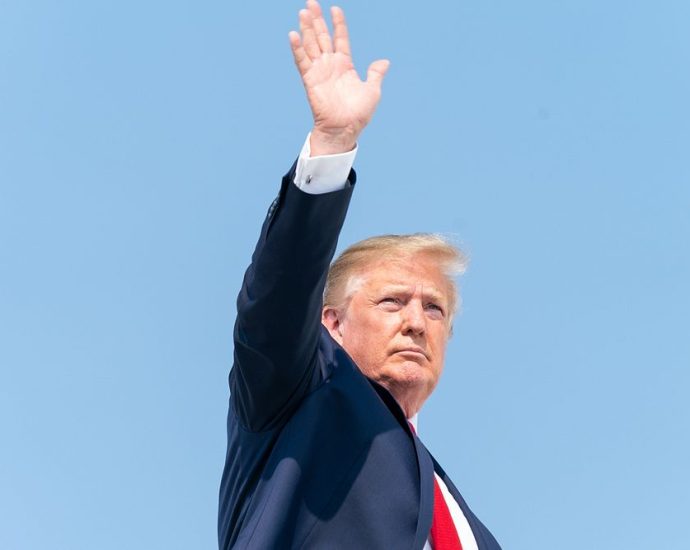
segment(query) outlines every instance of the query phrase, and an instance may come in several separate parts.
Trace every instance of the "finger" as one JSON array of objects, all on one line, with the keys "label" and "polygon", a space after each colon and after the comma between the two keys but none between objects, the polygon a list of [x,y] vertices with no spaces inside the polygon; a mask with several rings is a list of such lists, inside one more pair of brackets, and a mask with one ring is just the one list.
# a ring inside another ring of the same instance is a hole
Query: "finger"
[{"label": "finger", "polygon": [[391,63],[387,60],[383,59],[384,60],[378,60],[372,63],[369,67],[367,73],[367,83],[373,84],[380,88],[383,81],[385,75]]},{"label": "finger", "polygon": [[333,46],[330,34],[319,3],[315,0],[308,0],[307,6],[312,16],[314,28],[319,46],[322,52],[327,53],[333,53]]},{"label": "finger", "polygon": [[311,13],[305,9],[299,11],[299,18],[302,44],[306,53],[312,60],[321,57],[321,50],[316,39],[316,37],[313,25],[313,19]]},{"label": "finger", "polygon": [[350,45],[349,40],[348,31],[343,10],[339,7],[333,6],[331,10],[334,32],[334,39],[335,51],[351,57]]},{"label": "finger", "polygon": [[289,39],[295,63],[301,75],[303,75],[308,71],[312,64],[310,59],[307,55],[302,45],[299,33],[292,31],[289,34]]}]

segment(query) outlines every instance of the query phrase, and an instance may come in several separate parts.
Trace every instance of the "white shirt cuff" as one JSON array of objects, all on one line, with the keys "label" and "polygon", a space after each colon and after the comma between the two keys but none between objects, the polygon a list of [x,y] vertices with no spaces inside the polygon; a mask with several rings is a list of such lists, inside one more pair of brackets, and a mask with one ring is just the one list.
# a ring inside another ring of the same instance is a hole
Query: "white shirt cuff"
[{"label": "white shirt cuff", "polygon": [[310,157],[310,133],[306,139],[298,159],[294,182],[300,190],[312,194],[321,194],[339,190],[345,188],[349,174],[354,162],[358,146],[351,151],[344,153]]}]

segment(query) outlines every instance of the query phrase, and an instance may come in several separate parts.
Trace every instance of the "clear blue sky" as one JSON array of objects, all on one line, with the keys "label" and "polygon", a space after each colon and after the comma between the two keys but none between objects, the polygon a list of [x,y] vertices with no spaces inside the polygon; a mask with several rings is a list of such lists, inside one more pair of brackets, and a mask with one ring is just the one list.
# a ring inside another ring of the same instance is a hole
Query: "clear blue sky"
[{"label": "clear blue sky", "polygon": [[[440,1],[432,3],[352,0],[342,4],[349,18],[355,61],[361,69],[378,56],[393,61],[378,114],[360,142],[358,188],[340,244],[383,232],[440,231],[456,236],[471,256],[471,267],[462,280],[464,311],[457,323],[442,384],[420,415],[420,434],[506,550],[690,549],[690,288],[690,5],[685,1]],[[217,489],[225,454],[226,377],[231,364],[234,299],[266,209],[309,130],[309,113],[288,47],[287,32],[295,26],[299,2],[2,1],[0,9],[0,549],[207,549],[216,545]]]}]

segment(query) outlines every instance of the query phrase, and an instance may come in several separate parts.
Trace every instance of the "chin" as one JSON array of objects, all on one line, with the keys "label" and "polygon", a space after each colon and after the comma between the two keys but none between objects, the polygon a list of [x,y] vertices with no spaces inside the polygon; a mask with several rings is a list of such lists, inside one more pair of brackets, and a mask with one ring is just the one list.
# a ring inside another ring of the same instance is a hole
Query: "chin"
[{"label": "chin", "polygon": [[431,377],[431,373],[428,368],[414,361],[406,361],[396,366],[396,377],[401,383],[418,384],[428,382]]},{"label": "chin", "polygon": [[413,361],[405,361],[404,363],[398,364],[385,375],[380,377],[377,381],[391,392],[396,399],[401,404],[406,401],[408,397],[415,401],[422,397],[422,401],[426,399],[436,385],[436,380],[429,368],[423,366]]}]

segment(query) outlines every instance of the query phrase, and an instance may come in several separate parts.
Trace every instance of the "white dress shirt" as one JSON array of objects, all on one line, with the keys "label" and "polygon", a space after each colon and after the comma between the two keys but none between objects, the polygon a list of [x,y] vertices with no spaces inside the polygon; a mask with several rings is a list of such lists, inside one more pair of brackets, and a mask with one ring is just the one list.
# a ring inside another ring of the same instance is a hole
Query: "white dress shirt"
[{"label": "white dress shirt", "polygon": [[[348,176],[354,162],[358,147],[349,152],[340,154],[310,157],[310,133],[306,139],[298,159],[294,181],[295,185],[304,192],[312,194],[320,194],[343,189],[346,185]],[[478,550],[477,544],[468,522],[462,511],[442,479],[435,473],[436,478],[458,533],[463,550]],[[417,414],[409,420],[417,432]],[[432,547],[428,539],[423,550],[431,550]]]}]

